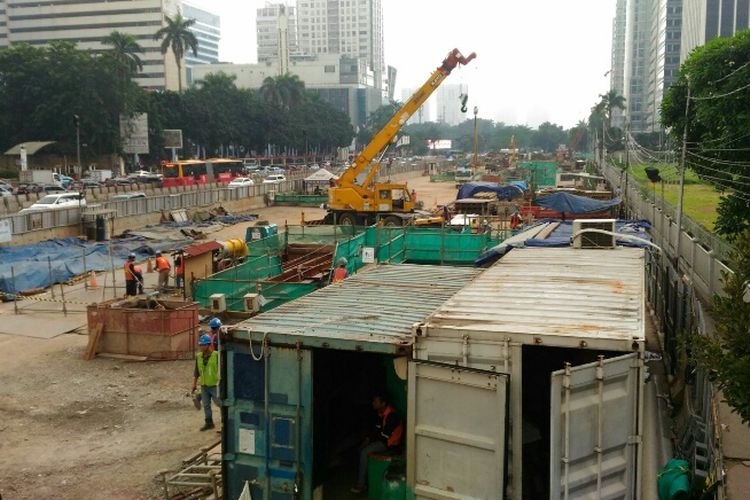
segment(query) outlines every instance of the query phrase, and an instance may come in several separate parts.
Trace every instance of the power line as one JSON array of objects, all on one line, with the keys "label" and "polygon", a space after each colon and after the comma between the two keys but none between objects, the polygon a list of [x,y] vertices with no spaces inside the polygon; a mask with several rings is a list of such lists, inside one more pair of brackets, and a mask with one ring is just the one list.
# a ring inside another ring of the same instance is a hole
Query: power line
[{"label": "power line", "polygon": [[740,66],[728,74],[720,78],[720,79],[709,82],[710,84],[714,85],[723,81],[728,78],[732,76],[742,69],[750,65],[750,61],[749,61],[744,64]]},{"label": "power line", "polygon": [[721,165],[737,167],[750,167],[750,162],[736,161],[722,159],[720,158],[704,156],[699,154],[688,151],[689,155],[703,160],[714,164]]},{"label": "power line", "polygon": [[727,139],[721,137],[700,142],[689,142],[689,144],[699,145],[703,143],[703,142],[708,143],[721,142],[719,141],[727,140],[728,142],[722,145],[725,146],[731,144],[739,140],[750,136],[750,132],[749,132],[733,137],[725,138]]},{"label": "power line", "polygon": [[750,83],[742,86],[729,92],[723,94],[698,97],[694,96],[690,98],[695,101],[700,101],[718,99],[732,95],[741,91],[747,88],[750,88]]},{"label": "power line", "polygon": [[732,180],[735,176],[742,179],[750,180],[750,176],[740,175],[741,174],[736,174],[722,170],[700,165],[695,165],[691,164],[691,168],[702,170],[706,170],[731,176],[731,178],[726,180]]}]

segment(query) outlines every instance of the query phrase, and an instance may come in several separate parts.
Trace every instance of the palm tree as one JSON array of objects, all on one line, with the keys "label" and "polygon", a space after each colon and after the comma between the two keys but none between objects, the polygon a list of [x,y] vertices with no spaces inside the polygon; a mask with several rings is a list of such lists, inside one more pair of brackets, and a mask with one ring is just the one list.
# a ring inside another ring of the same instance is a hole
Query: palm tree
[{"label": "palm tree", "polygon": [[194,19],[184,19],[179,11],[173,19],[165,15],[167,25],[161,28],[154,36],[154,40],[162,40],[161,47],[161,53],[166,54],[170,47],[173,52],[178,69],[178,91],[182,91],[182,77],[181,73],[182,61],[185,53],[188,49],[192,50],[193,54],[197,56],[198,42],[196,36],[188,29],[195,23]]},{"label": "palm tree", "polygon": [[143,64],[138,54],[143,53],[143,49],[138,43],[134,35],[117,31],[112,31],[109,35],[102,40],[102,44],[112,47],[110,54],[119,65],[127,69],[132,74],[143,70]]},{"label": "palm tree", "polygon": [[261,98],[266,104],[279,107],[286,111],[296,106],[302,101],[304,94],[304,84],[297,75],[285,74],[274,77],[268,77],[264,80],[260,89],[260,94]]},{"label": "palm tree", "polygon": [[607,128],[611,130],[612,113],[615,108],[622,110],[625,110],[625,101],[627,100],[614,89],[611,89],[605,94],[600,95],[601,99],[600,103],[603,107],[603,111],[606,111],[606,115]]}]

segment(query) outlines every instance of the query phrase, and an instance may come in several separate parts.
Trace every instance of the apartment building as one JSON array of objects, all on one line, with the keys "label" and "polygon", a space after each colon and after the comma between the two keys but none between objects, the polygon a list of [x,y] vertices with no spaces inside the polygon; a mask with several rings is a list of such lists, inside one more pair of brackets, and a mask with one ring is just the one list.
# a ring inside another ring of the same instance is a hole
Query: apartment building
[{"label": "apartment building", "polygon": [[211,64],[219,61],[219,44],[221,37],[221,25],[219,16],[184,0],[182,3],[182,13],[183,17],[195,20],[195,23],[191,26],[190,30],[195,36],[198,42],[198,50],[196,54],[189,50],[185,55],[186,81],[189,86],[192,82],[192,67],[198,64]]}]

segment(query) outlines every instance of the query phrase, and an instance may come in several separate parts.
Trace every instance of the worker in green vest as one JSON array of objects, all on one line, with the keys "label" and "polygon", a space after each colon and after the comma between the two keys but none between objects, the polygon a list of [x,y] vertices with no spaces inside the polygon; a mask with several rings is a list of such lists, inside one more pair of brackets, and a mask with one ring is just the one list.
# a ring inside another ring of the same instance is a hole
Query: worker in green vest
[{"label": "worker in green vest", "polygon": [[201,399],[204,411],[205,421],[204,426],[199,430],[206,431],[215,427],[212,416],[211,401],[220,407],[221,403],[218,392],[219,372],[219,356],[218,351],[214,350],[212,344],[210,335],[204,334],[199,337],[199,350],[196,354],[196,362],[192,392],[195,393],[199,382],[201,387]]}]

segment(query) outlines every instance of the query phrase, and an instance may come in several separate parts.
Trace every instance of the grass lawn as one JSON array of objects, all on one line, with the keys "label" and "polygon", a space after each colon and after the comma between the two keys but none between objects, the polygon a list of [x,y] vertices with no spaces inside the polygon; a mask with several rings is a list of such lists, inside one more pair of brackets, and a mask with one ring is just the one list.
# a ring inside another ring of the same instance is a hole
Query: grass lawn
[{"label": "grass lawn", "polygon": [[[717,215],[716,210],[722,195],[712,186],[703,182],[691,170],[687,170],[685,179],[684,202],[684,213],[710,231],[713,231]],[[661,177],[665,179],[664,188],[664,196],[667,203],[675,207],[677,206],[679,187],[679,174],[677,165],[671,164],[651,165],[631,164],[630,171],[631,177],[637,179],[640,184],[651,190],[653,186],[645,174],[645,168],[651,166],[659,168]],[[656,193],[659,197],[661,187],[657,184]]]}]

